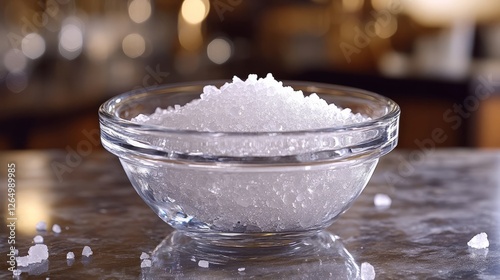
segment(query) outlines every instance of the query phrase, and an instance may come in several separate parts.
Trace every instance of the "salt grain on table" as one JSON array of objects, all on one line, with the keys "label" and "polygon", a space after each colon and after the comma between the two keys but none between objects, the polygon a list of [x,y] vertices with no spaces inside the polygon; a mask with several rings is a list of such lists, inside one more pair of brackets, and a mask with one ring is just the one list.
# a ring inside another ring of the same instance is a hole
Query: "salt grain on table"
[{"label": "salt grain on table", "polygon": [[147,268],[152,266],[152,264],[151,260],[147,259],[143,259],[145,260],[142,260],[141,264],[141,268]]},{"label": "salt grain on table", "polygon": [[391,198],[388,195],[384,194],[376,194],[374,197],[374,205],[378,208],[388,208],[391,206],[392,202]]},{"label": "salt grain on table", "polygon": [[46,231],[47,229],[47,224],[43,221],[39,221],[36,225],[36,230],[39,231]]},{"label": "salt grain on table", "polygon": [[93,253],[90,247],[88,246],[84,246],[83,250],[82,251],[82,256],[84,256],[88,257],[93,254]]},{"label": "salt grain on table", "polygon": [[481,232],[473,237],[467,244],[470,247],[476,249],[481,249],[488,248],[489,246],[489,241],[486,233],[485,232]]},{"label": "salt grain on table", "polygon": [[52,231],[55,233],[61,233],[61,228],[58,224],[54,224],[52,227]]},{"label": "salt grain on table", "polygon": [[26,256],[22,256],[16,257],[16,261],[17,265],[22,267],[30,265],[30,264],[39,263],[47,259],[48,259],[49,255],[48,248],[46,245],[42,244],[34,244],[36,245],[30,247],[28,251],[28,255]]},{"label": "salt grain on table", "polygon": [[39,244],[44,242],[44,238],[42,236],[38,235],[33,238],[33,239],[35,243]]},{"label": "salt grain on table", "polygon": [[198,266],[204,268],[208,268],[209,266],[209,262],[205,260],[201,260],[198,262]]},{"label": "salt grain on table", "polygon": [[361,279],[364,280],[371,280],[375,279],[375,272],[374,268],[371,264],[367,262],[363,262],[361,265]]},{"label": "salt grain on table", "polygon": [[144,252],[142,252],[140,256],[141,261],[142,260],[145,259],[149,259],[150,258],[149,254],[148,254]]},{"label": "salt grain on table", "polygon": [[66,259],[74,259],[75,257],[75,256],[73,252],[68,252],[66,256]]}]

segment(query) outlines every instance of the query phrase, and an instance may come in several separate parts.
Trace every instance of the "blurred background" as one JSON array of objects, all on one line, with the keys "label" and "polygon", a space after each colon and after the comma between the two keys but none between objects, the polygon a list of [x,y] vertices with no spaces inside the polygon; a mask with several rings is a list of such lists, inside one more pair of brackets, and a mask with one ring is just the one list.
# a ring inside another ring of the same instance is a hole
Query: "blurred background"
[{"label": "blurred background", "polygon": [[235,75],[243,77],[253,72],[261,76],[271,72],[278,79],[304,80],[348,85],[373,91],[393,98],[402,107],[400,147],[426,149],[455,146],[474,147],[500,147],[500,1],[496,0],[286,0],[255,1],[235,0],[109,0],[49,0],[27,1],[0,1],[0,149],[76,148],[82,140],[97,137],[98,125],[97,109],[101,103],[112,96],[123,92],[161,84],[208,79],[227,79]]}]

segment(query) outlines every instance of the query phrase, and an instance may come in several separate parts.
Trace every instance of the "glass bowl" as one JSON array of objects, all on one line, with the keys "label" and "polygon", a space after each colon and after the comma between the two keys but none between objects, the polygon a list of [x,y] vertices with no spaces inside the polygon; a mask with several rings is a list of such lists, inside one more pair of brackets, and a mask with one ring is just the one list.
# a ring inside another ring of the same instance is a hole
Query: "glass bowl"
[{"label": "glass bowl", "polygon": [[208,246],[243,247],[270,247],[290,244],[304,237],[308,237],[329,226],[346,210],[360,194],[371,177],[380,157],[393,150],[397,143],[400,110],[396,103],[380,95],[362,90],[334,85],[306,82],[283,82],[306,95],[315,93],[328,102],[368,116],[371,120],[356,124],[312,130],[271,132],[210,132],[168,129],[164,127],[137,123],[130,120],[138,115],[153,113],[157,107],[165,108],[176,104],[183,105],[199,97],[205,85],[215,85],[219,87],[226,82],[217,80],[170,85],[129,92],[112,98],[104,103],[99,110],[102,144],[109,151],[119,157],[121,164],[136,191],[161,219],[176,229]]}]

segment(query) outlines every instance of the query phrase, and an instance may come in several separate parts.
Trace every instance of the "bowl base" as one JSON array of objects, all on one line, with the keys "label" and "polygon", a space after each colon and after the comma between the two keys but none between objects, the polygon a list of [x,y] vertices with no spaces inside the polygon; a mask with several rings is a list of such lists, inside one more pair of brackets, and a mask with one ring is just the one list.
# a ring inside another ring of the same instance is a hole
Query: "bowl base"
[{"label": "bowl base", "polygon": [[[193,279],[199,277],[214,279],[227,278],[255,277],[269,279],[304,279],[304,277],[312,279],[322,279],[333,278],[352,279],[358,277],[360,272],[359,267],[337,236],[325,231],[315,232],[311,235],[297,239],[287,245],[278,241],[279,246],[253,247],[219,246],[212,243],[206,243],[186,235],[182,232],[175,231],[164,239],[153,252],[151,257],[152,267],[143,269],[142,273],[143,279],[172,278],[179,277]],[[264,244],[270,244],[268,239]]]}]

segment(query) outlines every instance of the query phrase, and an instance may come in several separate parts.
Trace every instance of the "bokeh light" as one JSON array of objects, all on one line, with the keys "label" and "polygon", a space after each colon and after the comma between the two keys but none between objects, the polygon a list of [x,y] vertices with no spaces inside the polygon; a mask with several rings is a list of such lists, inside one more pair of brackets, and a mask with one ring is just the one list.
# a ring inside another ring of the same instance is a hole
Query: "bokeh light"
[{"label": "bokeh light", "polygon": [[134,0],[129,3],[128,11],[129,15],[133,22],[140,23],[144,22],[150,18],[152,10],[151,4],[149,0]]},{"label": "bokeh light", "polygon": [[213,62],[217,64],[222,64],[224,63],[231,57],[232,53],[232,49],[231,45],[229,41],[223,38],[216,38],[209,43],[207,47],[207,55],[209,59]]},{"label": "bokeh light", "polygon": [[128,35],[123,39],[122,43],[122,47],[123,51],[128,57],[132,58],[136,58],[144,54],[144,53],[146,49],[146,43],[144,39],[141,35],[136,33],[133,33]]},{"label": "bokeh light", "polygon": [[184,19],[187,23],[193,24],[197,24],[202,22],[208,14],[210,5],[208,1],[198,0],[185,0],[182,5],[181,10],[181,14]]},{"label": "bokeh light", "polygon": [[35,59],[38,58],[43,55],[46,49],[46,46],[45,41],[43,37],[36,33],[30,33],[23,38],[21,44],[22,51],[25,56],[31,59]]},{"label": "bokeh light", "polygon": [[74,24],[70,23],[71,24],[65,24],[62,28],[59,35],[59,51],[61,55],[67,59],[71,60],[77,57],[81,53],[83,45],[83,33],[82,29],[78,26]]},{"label": "bokeh light", "polygon": [[19,72],[15,73],[9,73],[6,77],[5,83],[6,83],[7,88],[11,91],[15,93],[18,93],[26,89],[28,82],[28,77],[26,73],[24,72]]},{"label": "bokeh light", "polygon": [[5,68],[10,72],[16,73],[22,71],[26,68],[27,62],[26,56],[19,50],[17,49],[9,49],[4,56],[3,61]]}]

